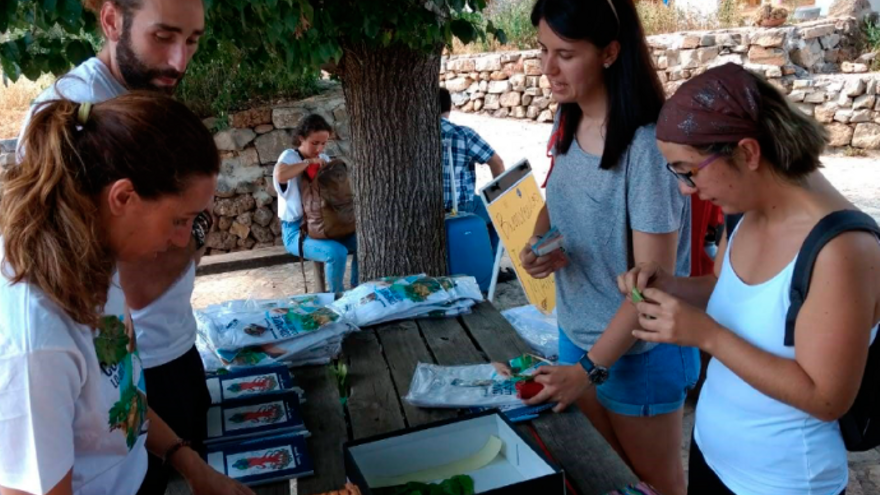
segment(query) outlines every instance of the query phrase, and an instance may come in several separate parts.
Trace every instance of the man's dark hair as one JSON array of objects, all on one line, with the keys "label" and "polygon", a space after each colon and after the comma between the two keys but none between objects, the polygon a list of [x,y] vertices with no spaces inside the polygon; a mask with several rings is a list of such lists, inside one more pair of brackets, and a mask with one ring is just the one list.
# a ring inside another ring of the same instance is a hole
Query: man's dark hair
[{"label": "man's dark hair", "polygon": [[104,3],[108,1],[112,1],[115,5],[123,11],[124,15],[128,16],[134,11],[140,9],[142,6],[142,0],[83,0],[83,4],[86,9],[98,16]]},{"label": "man's dark hair", "polygon": [[439,88],[439,95],[440,113],[443,114],[451,111],[452,104],[450,92],[444,88]]}]

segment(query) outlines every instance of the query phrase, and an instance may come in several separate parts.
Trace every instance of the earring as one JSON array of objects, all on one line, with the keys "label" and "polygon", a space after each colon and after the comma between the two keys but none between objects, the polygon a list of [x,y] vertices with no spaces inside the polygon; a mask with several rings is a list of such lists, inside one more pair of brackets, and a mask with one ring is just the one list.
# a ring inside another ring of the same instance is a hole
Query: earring
[{"label": "earring", "polygon": [[610,68],[611,64],[611,63],[606,62],[604,65],[605,70],[606,69]]}]

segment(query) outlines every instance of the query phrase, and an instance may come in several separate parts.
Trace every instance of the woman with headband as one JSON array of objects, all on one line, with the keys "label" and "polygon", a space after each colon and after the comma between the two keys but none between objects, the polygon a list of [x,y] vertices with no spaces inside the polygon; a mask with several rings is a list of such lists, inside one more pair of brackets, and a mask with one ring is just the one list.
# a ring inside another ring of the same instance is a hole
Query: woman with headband
[{"label": "woman with headband", "polygon": [[665,268],[652,264],[637,267],[619,279],[620,290],[628,294],[637,286],[648,301],[637,304],[642,329],[633,333],[642,340],[698,347],[713,356],[698,402],[690,457],[689,494],[801,495],[837,495],[846,489],[848,478],[847,455],[838,420],[853,404],[866,366],[869,345],[876,336],[880,308],[880,246],[873,233],[849,231],[832,239],[820,252],[813,269],[809,292],[795,320],[792,346],[786,346],[786,320],[795,264],[801,247],[811,230],[832,212],[857,209],[818,172],[827,137],[821,125],[791,106],[774,86],[737,65],[730,64],[710,70],[682,86],[663,108],[657,127],[658,145],[667,159],[670,176],[678,177],[683,195],[697,195],[720,206],[726,214],[745,213],[740,223],[720,246],[714,275],[689,279],[671,276]]},{"label": "woman with headband", "polygon": [[147,450],[184,475],[196,494],[253,495],[250,490],[211,468],[148,407],[142,368],[130,316],[110,284],[119,284],[115,272],[116,262],[150,260],[173,245],[183,246],[190,242],[193,221],[213,200],[220,160],[211,135],[198,118],[182,104],[168,97],[134,92],[96,105],[59,100],[42,103],[25,133],[23,160],[4,174],[0,196],[0,494],[103,495],[133,495],[138,493],[147,470]]},{"label": "woman with headband", "polygon": [[521,254],[522,263],[533,277],[544,278],[555,272],[560,332],[560,366],[541,368],[537,380],[546,387],[529,404],[553,401],[561,411],[575,402],[603,436],[640,477],[666,495],[684,494],[685,480],[680,454],[683,406],[688,389],[695,385],[700,370],[697,349],[641,342],[630,333],[639,324],[636,310],[617,292],[616,276],[639,263],[657,263],[672,273],[687,275],[690,269],[690,201],[678,193],[675,179],[662,168],[665,162],[656,145],[654,126],[665,97],[653,65],[633,0],[538,0],[532,14],[542,52],[542,68],[560,105],[550,145],[554,161],[547,184],[547,204],[533,232],[537,238],[554,226],[564,235],[563,249],[537,258],[528,246]]}]

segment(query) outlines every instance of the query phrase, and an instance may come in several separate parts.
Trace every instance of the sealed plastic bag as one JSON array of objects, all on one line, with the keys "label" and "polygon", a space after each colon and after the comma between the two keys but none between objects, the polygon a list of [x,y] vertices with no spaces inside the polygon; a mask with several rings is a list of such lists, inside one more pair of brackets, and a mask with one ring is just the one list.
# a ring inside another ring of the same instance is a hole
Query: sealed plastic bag
[{"label": "sealed plastic bag", "polygon": [[358,329],[343,320],[340,315],[325,306],[334,299],[332,294],[317,294],[270,300],[248,300],[230,301],[195,312],[204,360],[206,367],[222,367],[232,369],[242,367],[275,364],[325,363],[339,354],[344,336]]},{"label": "sealed plastic bag", "polygon": [[365,283],[345,293],[343,297],[328,306],[343,315],[344,319],[359,327],[364,327],[394,320],[417,317],[433,311],[443,310],[443,305],[466,299],[478,302],[483,300],[478,284],[473,277],[431,277],[422,274],[404,277],[387,278]]},{"label": "sealed plastic bag", "polygon": [[410,388],[405,400],[415,406],[429,408],[461,408],[485,406],[522,406],[523,402],[517,396],[516,385],[517,379],[500,375],[492,364],[487,364],[450,367],[419,363],[416,368]]},{"label": "sealed plastic bag", "polygon": [[330,308],[302,303],[294,303],[263,310],[233,309],[207,310],[204,314],[210,322],[207,335],[210,342],[217,351],[235,351],[248,347],[274,344],[291,339],[301,341],[300,346],[306,348],[334,336],[347,334],[354,330],[350,324],[341,320],[341,316]]},{"label": "sealed plastic bag", "polygon": [[501,314],[509,321],[516,331],[535,352],[548,359],[554,361],[558,360],[559,331],[555,309],[552,314],[548,315],[543,314],[532,305],[527,305],[502,311]]}]

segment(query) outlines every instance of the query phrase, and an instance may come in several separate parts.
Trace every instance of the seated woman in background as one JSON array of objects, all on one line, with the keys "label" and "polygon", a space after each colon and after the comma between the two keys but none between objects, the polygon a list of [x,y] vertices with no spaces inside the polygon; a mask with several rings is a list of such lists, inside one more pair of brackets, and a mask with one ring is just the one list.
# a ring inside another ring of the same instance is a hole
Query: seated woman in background
[{"label": "seated woman in background", "polygon": [[831,239],[817,257],[807,295],[794,325],[794,345],[786,345],[786,321],[795,264],[804,241],[815,226],[834,211],[857,210],[818,170],[828,135],[818,123],[791,106],[784,95],[766,81],[739,66],[731,64],[710,70],[683,85],[662,109],[657,128],[658,144],[685,195],[697,195],[720,206],[726,214],[745,213],[737,228],[721,243],[714,274],[695,278],[675,277],[655,264],[640,265],[618,280],[621,291],[628,295],[637,286],[648,301],[637,304],[642,330],[633,333],[642,340],[698,347],[712,356],[698,403],[690,454],[689,494],[802,495],[838,495],[848,484],[847,454],[838,420],[853,405],[865,372],[869,345],[876,337],[880,308],[880,244],[873,233],[851,230]]},{"label": "seated woman in background", "polygon": [[[338,238],[328,239],[319,239],[304,229],[304,211],[301,192],[307,181],[313,179],[317,170],[331,162],[331,158],[322,152],[331,136],[332,128],[322,116],[313,114],[306,117],[296,130],[294,135],[295,149],[288,149],[280,154],[274,170],[274,186],[278,194],[278,213],[281,220],[284,245],[288,252],[305,259],[325,263],[325,275],[329,292],[344,292],[344,277],[349,253],[357,253],[356,235],[352,233]],[[353,288],[358,282],[357,255],[352,258],[350,283]]]}]

